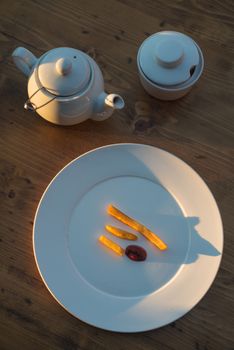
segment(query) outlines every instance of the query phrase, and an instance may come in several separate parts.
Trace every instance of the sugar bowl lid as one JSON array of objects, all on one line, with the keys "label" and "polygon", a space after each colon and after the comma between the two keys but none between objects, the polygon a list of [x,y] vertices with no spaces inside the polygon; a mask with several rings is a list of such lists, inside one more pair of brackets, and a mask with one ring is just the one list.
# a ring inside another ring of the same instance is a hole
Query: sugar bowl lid
[{"label": "sugar bowl lid", "polygon": [[70,96],[83,91],[88,84],[90,80],[91,74],[91,70],[89,62],[84,53],[78,50],[72,48],[62,47],[60,48],[52,49],[42,56],[39,62],[37,70],[37,75],[41,85],[43,87],[51,93],[58,96]]},{"label": "sugar bowl lid", "polygon": [[195,67],[199,64],[200,58],[197,45],[191,38],[184,34],[172,31],[163,31],[152,35],[143,42],[138,52],[138,65],[147,78],[156,84],[166,86],[172,86],[182,84],[190,78]]}]

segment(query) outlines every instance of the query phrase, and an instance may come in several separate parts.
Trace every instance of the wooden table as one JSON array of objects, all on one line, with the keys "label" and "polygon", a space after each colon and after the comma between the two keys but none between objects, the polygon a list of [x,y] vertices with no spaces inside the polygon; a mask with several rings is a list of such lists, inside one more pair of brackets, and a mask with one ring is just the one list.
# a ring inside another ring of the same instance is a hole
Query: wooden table
[{"label": "wooden table", "polygon": [[[2,0],[0,4],[0,96],[1,100],[0,121],[0,213],[1,217],[0,244],[0,350],[43,349],[89,349],[182,350],[233,350],[233,304],[234,300],[233,257],[234,242],[233,229],[233,176],[234,76],[233,72],[234,52],[234,14],[232,1],[204,1],[105,0],[18,1]],[[201,302],[189,313],[181,319],[160,329],[138,334],[119,334],[97,329],[80,321],[65,311],[52,297],[42,282],[35,264],[32,248],[32,225],[37,204],[47,184],[62,167],[80,154],[99,146],[120,142],[134,142],[150,144],[172,152],[193,167],[208,184],[218,203],[224,224],[225,244],[221,267],[213,285]],[[88,52],[99,64],[104,74],[107,91],[114,91],[123,95],[126,101],[126,108],[102,123],[88,121],[72,127],[61,127],[50,124],[38,116],[24,110],[23,105],[27,97],[26,88],[27,81],[14,65],[10,56],[16,46],[25,46],[38,56],[56,46],[71,46]],[[192,36],[199,44],[204,52],[205,64],[204,74],[195,88],[183,99],[173,102],[160,102],[148,96],[139,83],[136,65],[136,53],[141,42],[151,33],[170,29],[180,31]]]}]

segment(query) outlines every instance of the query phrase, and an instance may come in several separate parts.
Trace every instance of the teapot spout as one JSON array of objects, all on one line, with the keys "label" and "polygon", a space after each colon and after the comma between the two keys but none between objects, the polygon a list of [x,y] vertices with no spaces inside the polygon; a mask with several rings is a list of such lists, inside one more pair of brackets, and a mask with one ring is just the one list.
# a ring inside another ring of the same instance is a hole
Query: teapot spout
[{"label": "teapot spout", "polygon": [[96,104],[96,114],[91,118],[98,121],[100,121],[104,120],[110,117],[115,109],[121,109],[123,108],[125,104],[123,99],[120,95],[116,94],[106,94],[104,91],[98,98]]},{"label": "teapot spout", "polygon": [[121,109],[123,108],[125,103],[124,102],[123,98],[120,95],[116,94],[110,94],[106,96],[105,101],[105,105],[114,109]]}]

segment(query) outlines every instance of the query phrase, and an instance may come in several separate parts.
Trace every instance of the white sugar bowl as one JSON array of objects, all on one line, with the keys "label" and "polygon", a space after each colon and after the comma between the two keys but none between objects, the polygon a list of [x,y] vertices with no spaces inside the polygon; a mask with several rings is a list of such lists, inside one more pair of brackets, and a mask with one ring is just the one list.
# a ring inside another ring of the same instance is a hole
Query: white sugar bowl
[{"label": "white sugar bowl", "polygon": [[187,94],[200,77],[204,67],[204,59],[201,49],[193,39],[186,35],[175,31],[162,31],[148,37],[141,45],[138,51],[137,60],[138,69],[140,80],[145,90],[152,96],[161,100],[175,100],[180,98]]}]

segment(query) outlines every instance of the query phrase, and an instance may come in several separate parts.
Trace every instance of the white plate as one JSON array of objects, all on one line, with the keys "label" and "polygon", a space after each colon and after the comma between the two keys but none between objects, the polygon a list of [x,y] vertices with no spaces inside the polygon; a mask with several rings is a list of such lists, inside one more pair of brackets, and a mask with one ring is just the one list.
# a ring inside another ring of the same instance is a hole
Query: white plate
[{"label": "white plate", "polygon": [[[205,294],[214,280],[220,263],[223,246],[223,235],[221,219],[216,203],[207,186],[195,171],[180,159],[162,150],[150,146],[135,144],[116,144],[95,149],[76,159],[63,168],[48,186],[39,204],[35,217],[33,241],[35,258],[42,278],[54,298],[69,312],[85,322],[108,330],[126,332],[138,332],[160,327],[177,319],[189,311]],[[168,250],[161,252],[139,235],[138,244],[144,247],[149,254],[145,262],[133,262],[126,257],[119,257],[100,244],[97,237],[104,233],[124,247],[131,243],[105,233],[104,225],[108,223],[124,228],[125,226],[106,214],[106,205],[112,203],[125,212],[140,221],[157,233],[168,245]]]}]

